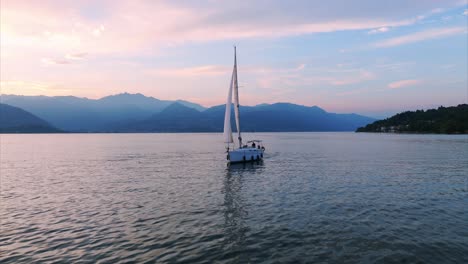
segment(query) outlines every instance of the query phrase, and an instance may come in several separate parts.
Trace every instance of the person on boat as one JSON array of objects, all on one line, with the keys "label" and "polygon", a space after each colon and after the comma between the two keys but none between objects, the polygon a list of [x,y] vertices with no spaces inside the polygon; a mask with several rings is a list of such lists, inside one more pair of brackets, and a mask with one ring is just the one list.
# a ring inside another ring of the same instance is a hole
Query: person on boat
[{"label": "person on boat", "polygon": [[252,144],[252,148],[256,148],[256,145],[254,141]]}]

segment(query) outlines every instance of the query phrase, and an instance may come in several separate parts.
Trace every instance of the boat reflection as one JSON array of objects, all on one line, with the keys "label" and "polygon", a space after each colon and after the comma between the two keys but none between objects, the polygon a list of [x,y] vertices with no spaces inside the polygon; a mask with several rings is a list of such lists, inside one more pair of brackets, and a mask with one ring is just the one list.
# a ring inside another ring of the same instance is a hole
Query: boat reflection
[{"label": "boat reflection", "polygon": [[229,251],[235,251],[239,252],[246,248],[246,237],[249,231],[249,227],[247,223],[249,212],[248,213],[249,202],[246,198],[248,196],[245,189],[244,182],[254,175],[260,169],[263,162],[255,162],[251,163],[231,164],[226,168],[223,187],[224,199],[224,217],[225,249]]},{"label": "boat reflection", "polygon": [[265,161],[261,160],[257,160],[259,161],[251,161],[240,163],[227,163],[228,171],[235,174],[250,173],[262,168]]}]

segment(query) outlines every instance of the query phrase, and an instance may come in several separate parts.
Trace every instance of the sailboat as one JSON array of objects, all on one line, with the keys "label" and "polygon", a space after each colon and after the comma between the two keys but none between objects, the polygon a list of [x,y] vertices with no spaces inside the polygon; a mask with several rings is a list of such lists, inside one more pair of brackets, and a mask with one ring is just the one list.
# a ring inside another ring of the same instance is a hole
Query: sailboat
[{"label": "sailboat", "polygon": [[[256,161],[263,160],[263,156],[265,149],[261,140],[251,140],[246,142],[247,144],[243,145],[240,126],[239,97],[238,86],[237,69],[236,48],[234,45],[234,65],[227,99],[224,123],[224,141],[226,144],[227,159],[229,163],[234,163]],[[237,132],[238,146],[234,143],[231,125],[231,109],[233,97],[234,95],[234,107],[235,121]]]}]

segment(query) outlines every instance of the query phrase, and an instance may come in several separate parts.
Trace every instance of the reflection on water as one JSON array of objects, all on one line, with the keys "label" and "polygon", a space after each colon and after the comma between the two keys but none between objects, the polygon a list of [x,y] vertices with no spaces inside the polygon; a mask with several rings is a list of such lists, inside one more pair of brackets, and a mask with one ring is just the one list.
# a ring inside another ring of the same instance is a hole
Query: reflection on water
[{"label": "reflection on water", "polygon": [[263,139],[268,148],[263,162],[226,165],[220,134],[157,134],[1,135],[0,162],[0,263],[73,262],[87,262],[124,263],[128,262],[191,263],[327,262],[332,263],[466,263],[468,258],[467,224],[468,214],[468,165],[468,137],[435,135],[387,135],[340,133],[264,133],[256,136]]},{"label": "reflection on water", "polygon": [[245,207],[245,202],[242,196],[242,183],[243,177],[242,173],[234,176],[229,167],[226,171],[226,176],[224,182],[224,187],[223,191],[224,195],[224,205],[225,209],[224,214],[224,226],[225,238],[224,242],[229,249],[235,251],[241,251],[245,245],[245,234],[248,228],[245,224],[245,218],[249,215]]},{"label": "reflection on water", "polygon": [[[249,226],[245,223],[249,213],[247,210],[247,202],[242,190],[244,182],[244,177],[255,174],[256,170],[260,170],[263,165],[262,160],[257,162],[230,164],[229,163],[225,171],[225,176],[223,184],[224,204],[225,209],[224,214],[224,230],[225,234],[224,247],[227,252],[244,252],[246,245],[246,235],[249,231]],[[241,259],[236,258],[236,261],[240,261]]]}]

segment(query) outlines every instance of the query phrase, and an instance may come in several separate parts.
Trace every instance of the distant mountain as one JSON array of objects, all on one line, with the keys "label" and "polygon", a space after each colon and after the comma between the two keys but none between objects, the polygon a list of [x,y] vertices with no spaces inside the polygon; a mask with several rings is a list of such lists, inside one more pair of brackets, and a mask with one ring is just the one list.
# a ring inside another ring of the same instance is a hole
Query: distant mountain
[{"label": "distant mountain", "polygon": [[[176,101],[160,100],[152,97],[148,97],[141,94],[134,94],[122,93],[101,98],[97,100],[67,96],[55,96],[57,97],[36,96],[1,95],[1,101],[10,105],[22,108],[49,122],[53,125],[64,130],[82,132],[105,130],[117,123],[126,123],[146,119],[159,112]],[[194,103],[180,100],[176,102],[201,111],[205,109],[201,106]]]},{"label": "distant mountain", "polygon": [[199,132],[214,131],[214,126],[210,120],[205,117],[203,113],[192,108],[190,108],[180,103],[176,102],[166,108],[162,111],[145,120],[126,124],[115,130],[118,132]]},{"label": "distant mountain", "polygon": [[206,108],[198,104],[183,100],[176,100],[175,102],[179,103],[187,107],[192,108],[201,112],[202,111],[206,110]]},{"label": "distant mountain", "polygon": [[[316,106],[310,107],[286,103],[277,103],[269,105],[263,105],[252,107],[245,106],[240,108],[241,122],[241,127],[242,131],[257,132],[278,132],[323,131],[353,131],[358,127],[369,123],[376,120],[355,114],[339,114],[329,113],[322,109]],[[216,106],[200,112],[177,103],[175,103],[161,112],[145,120],[137,122],[132,122],[115,128],[114,132],[221,132],[223,128],[225,105]],[[234,116],[232,117],[232,126],[235,130]]]},{"label": "distant mountain", "polygon": [[440,107],[437,109],[411,111],[403,112],[386,119],[377,121],[373,123],[357,129],[357,132],[382,132],[405,133],[431,133],[454,134],[468,134],[468,104],[459,104],[461,105],[450,107]]},{"label": "distant mountain", "polygon": [[30,113],[22,109],[5,104],[0,103],[0,133],[53,133],[62,132],[57,129],[53,127],[45,121]]},{"label": "distant mountain", "polygon": [[[0,97],[3,102],[26,110],[62,130],[76,132],[221,132],[223,128],[225,105],[216,106],[206,109],[199,105],[182,100],[174,101],[167,101],[145,96],[141,94],[132,94],[125,93],[109,96],[96,100],[67,96],[48,97],[44,96],[28,96],[4,95]],[[311,107],[286,103],[277,103],[273,104],[262,104],[255,106],[241,106],[241,130],[246,131],[270,132],[295,131],[352,131],[376,120],[374,119],[354,114],[339,114],[329,113],[315,105]],[[233,127],[235,128],[233,117]]]}]

